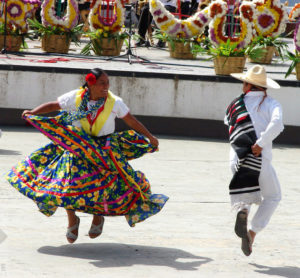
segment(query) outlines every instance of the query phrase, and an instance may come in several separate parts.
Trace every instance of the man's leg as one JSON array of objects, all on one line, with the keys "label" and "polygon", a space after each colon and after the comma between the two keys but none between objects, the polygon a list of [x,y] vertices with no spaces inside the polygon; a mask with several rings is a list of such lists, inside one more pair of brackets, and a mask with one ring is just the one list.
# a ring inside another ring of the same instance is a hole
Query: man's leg
[{"label": "man's leg", "polygon": [[277,177],[276,173],[270,162],[270,161],[262,159],[262,167],[259,179],[259,183],[261,192],[263,199],[262,203],[259,206],[251,222],[250,230],[256,234],[266,227],[270,220],[281,199],[281,191],[280,184]]},{"label": "man's leg", "polygon": [[145,43],[145,36],[148,29],[148,27],[151,23],[153,18],[149,10],[149,4],[147,4],[142,8],[140,18],[138,24],[138,33],[140,37],[140,39],[138,43],[135,45],[139,46]]}]

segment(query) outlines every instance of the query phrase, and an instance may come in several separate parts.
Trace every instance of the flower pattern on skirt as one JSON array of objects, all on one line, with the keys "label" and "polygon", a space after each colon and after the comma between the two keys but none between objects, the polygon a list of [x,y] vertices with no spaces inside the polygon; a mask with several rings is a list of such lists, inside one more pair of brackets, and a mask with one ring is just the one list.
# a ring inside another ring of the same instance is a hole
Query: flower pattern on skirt
[{"label": "flower pattern on skirt", "polygon": [[65,124],[60,120],[60,116],[51,118],[29,115],[26,120],[48,137],[52,142],[30,154],[7,174],[7,180],[21,193],[35,201],[40,211],[48,216],[53,215],[58,207],[98,215],[108,216],[125,215],[129,225],[132,226],[159,212],[169,198],[161,194],[152,194],[149,182],[142,172],[134,170],[127,161],[138,158],[145,154],[157,150],[141,135],[132,130],[116,132],[105,137],[93,137],[87,134],[83,129]]}]

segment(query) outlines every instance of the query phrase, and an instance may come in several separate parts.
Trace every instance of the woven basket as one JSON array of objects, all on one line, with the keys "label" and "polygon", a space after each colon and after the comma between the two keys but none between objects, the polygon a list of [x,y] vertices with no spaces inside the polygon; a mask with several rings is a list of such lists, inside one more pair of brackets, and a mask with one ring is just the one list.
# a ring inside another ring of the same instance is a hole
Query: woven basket
[{"label": "woven basket", "polygon": [[116,56],[120,55],[121,50],[123,45],[124,39],[120,39],[118,40],[114,39],[102,38],[101,40],[99,39],[92,40],[92,43],[94,47],[94,51],[96,55],[101,56]]},{"label": "woven basket", "polygon": [[[7,51],[18,52],[20,50],[22,43],[22,37],[20,36],[15,36],[7,35],[6,38],[6,49]],[[0,35],[0,49],[3,49],[4,45],[4,35]]]},{"label": "woven basket", "polygon": [[262,48],[267,51],[259,58],[257,59],[250,59],[249,57],[249,61],[253,63],[266,64],[270,64],[275,53],[276,49],[274,46],[267,46],[266,48]]},{"label": "woven basket", "polygon": [[66,35],[46,35],[42,37],[42,50],[46,51],[44,52],[55,53],[68,53],[71,41]]},{"label": "woven basket", "polygon": [[244,69],[246,60],[246,57],[227,57],[219,56],[221,57],[217,57],[214,59],[214,63],[215,73],[218,75],[229,75],[232,73],[242,73]]},{"label": "woven basket", "polygon": [[172,47],[170,43],[168,41],[168,46],[170,54],[170,57],[178,59],[195,59],[197,55],[193,55],[191,51],[190,43],[176,42],[174,42],[174,50]]},{"label": "woven basket", "polygon": [[300,63],[297,63],[296,68],[296,79],[299,80],[300,80]]}]

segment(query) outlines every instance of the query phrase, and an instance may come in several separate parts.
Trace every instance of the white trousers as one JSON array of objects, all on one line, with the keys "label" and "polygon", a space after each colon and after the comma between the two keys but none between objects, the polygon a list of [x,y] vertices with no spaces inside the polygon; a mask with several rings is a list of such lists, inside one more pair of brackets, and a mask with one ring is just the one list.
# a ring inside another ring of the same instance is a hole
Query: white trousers
[{"label": "white trousers", "polygon": [[[259,184],[261,192],[262,197],[262,201],[252,219],[249,229],[257,233],[267,226],[271,218],[271,217],[279,203],[281,199],[281,191],[280,184],[277,177],[276,173],[269,160],[262,158],[262,165],[260,174],[259,179]],[[251,205],[246,205],[238,210],[246,209],[250,212]],[[235,162],[231,160],[231,169],[234,174],[234,170]]]}]

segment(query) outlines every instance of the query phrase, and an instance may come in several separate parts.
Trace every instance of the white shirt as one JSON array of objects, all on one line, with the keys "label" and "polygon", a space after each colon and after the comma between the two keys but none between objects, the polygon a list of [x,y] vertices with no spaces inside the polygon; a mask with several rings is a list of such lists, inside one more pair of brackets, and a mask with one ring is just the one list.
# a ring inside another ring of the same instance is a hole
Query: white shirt
[{"label": "white shirt", "polygon": [[[113,133],[115,130],[115,119],[116,117],[121,118],[125,117],[129,112],[130,110],[120,97],[115,96],[116,98],[112,111],[104,125],[98,134],[98,137],[107,135]],[[69,92],[61,96],[57,99],[61,109],[68,111],[75,111],[77,110],[76,103],[76,95],[78,91],[78,89]],[[90,100],[87,105],[88,107],[89,108],[97,102],[95,101]],[[81,124],[79,120],[78,121],[74,121],[72,124],[75,126],[81,127]],[[97,113],[96,111],[94,114],[93,112],[92,118],[94,118]]]},{"label": "white shirt", "polygon": [[[281,106],[278,101],[268,96],[264,100],[259,108],[259,105],[263,98],[265,92],[259,91],[250,91],[244,98],[244,100],[247,110],[248,111],[258,139],[257,139],[256,143],[262,148],[262,157],[271,160],[272,158],[272,141],[283,131],[284,127],[282,121],[282,110]],[[230,161],[237,161],[237,155],[231,147],[230,156]],[[224,122],[228,125],[226,116]]]},{"label": "white shirt", "polygon": [[177,0],[160,0],[160,1],[164,6],[169,5],[175,7],[177,7]]}]

